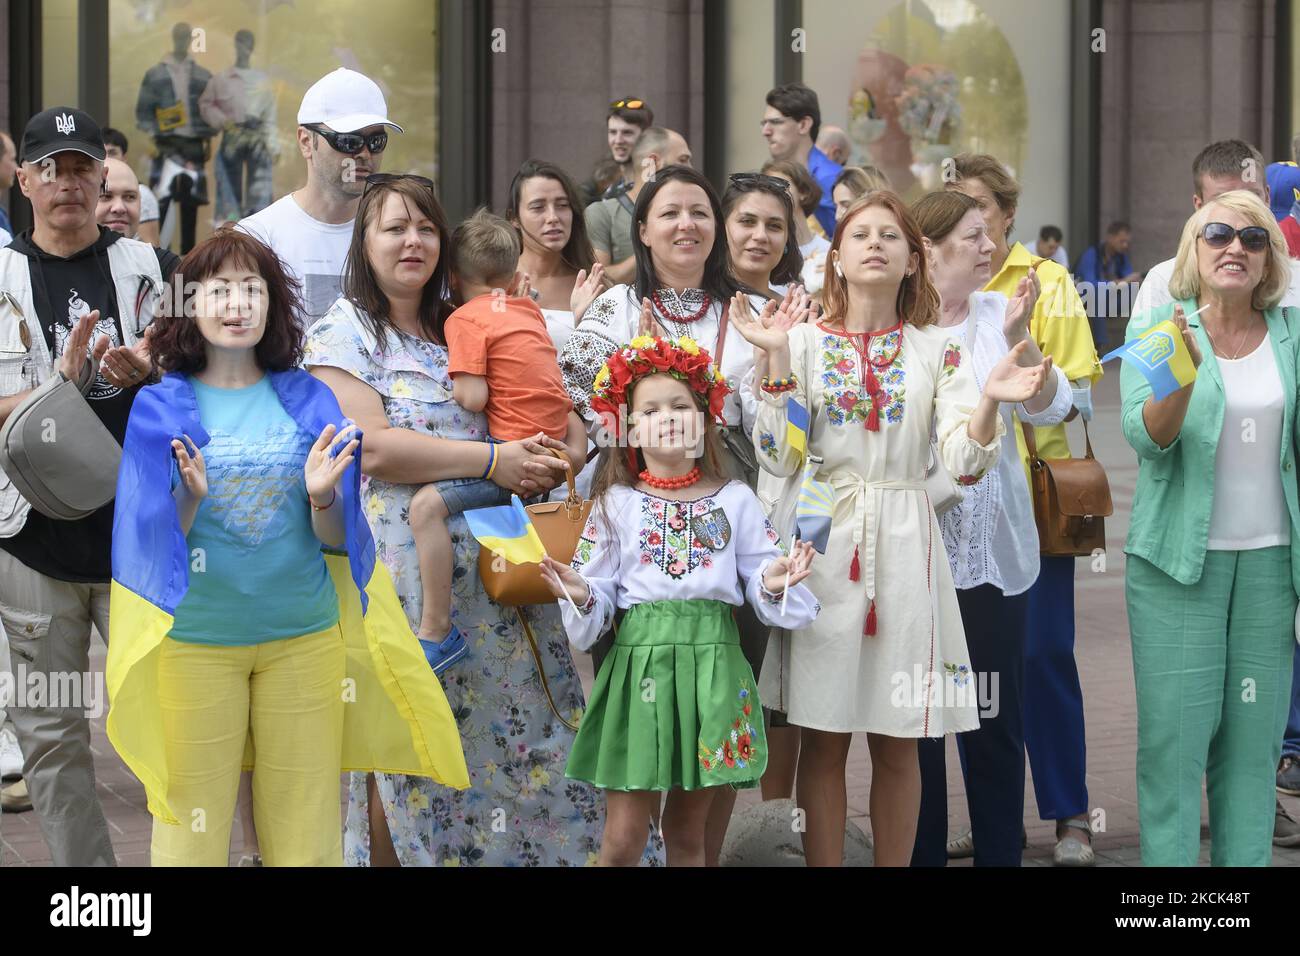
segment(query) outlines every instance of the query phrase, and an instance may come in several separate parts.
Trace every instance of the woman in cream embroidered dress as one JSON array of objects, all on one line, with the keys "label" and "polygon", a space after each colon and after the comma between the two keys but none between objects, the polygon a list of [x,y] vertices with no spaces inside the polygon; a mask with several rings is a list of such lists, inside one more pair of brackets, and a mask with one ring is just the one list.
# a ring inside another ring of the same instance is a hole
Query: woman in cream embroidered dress
[{"label": "woman in cream embroidered dress", "polygon": [[[919,232],[896,194],[880,190],[858,200],[841,221],[829,257],[824,322],[788,327],[778,316],[756,320],[738,299],[733,305],[734,323],[755,346],[755,382],[764,382],[754,434],[762,467],[790,479],[777,531],[789,534],[804,459],[788,437],[788,402],[797,401],[808,413],[808,453],[822,459],[816,477],[832,486],[835,503],[827,553],[814,567],[810,585],[826,611],[810,626],[794,633],[774,632],[760,680],[760,697],[803,729],[797,803],[808,812],[804,843],[808,865],[840,865],[846,814],[845,767],[852,732],[867,732],[874,769],[870,810],[878,865],[908,865],[914,840],[921,789],[915,739],[976,729],[979,719],[960,612],[939,528],[924,486],[932,421],[937,427],[940,460],[958,481],[973,483],[995,462],[1004,428],[998,414],[998,401],[1018,401],[1037,392],[1044,368],[1017,368],[1014,352],[991,371],[982,397],[957,342],[935,326],[940,302],[928,277]],[[794,386],[779,390],[792,373]]]}]

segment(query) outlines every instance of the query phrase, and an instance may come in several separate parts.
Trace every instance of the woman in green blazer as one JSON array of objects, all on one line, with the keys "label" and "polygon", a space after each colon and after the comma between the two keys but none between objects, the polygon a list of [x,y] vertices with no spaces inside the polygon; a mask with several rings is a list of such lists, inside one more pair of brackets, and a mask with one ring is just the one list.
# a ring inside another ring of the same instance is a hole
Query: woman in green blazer
[{"label": "woman in green blazer", "polygon": [[1234,190],[1199,208],[1184,228],[1169,290],[1178,301],[1131,319],[1128,340],[1172,317],[1199,371],[1195,381],[1158,402],[1142,374],[1127,362],[1121,372],[1123,432],[1139,457],[1139,472],[1127,544],[1126,592],[1138,706],[1138,798],[1142,861],[1146,866],[1195,865],[1199,857],[1202,779],[1208,779],[1212,865],[1267,865],[1271,859],[1275,773],[1290,702],[1295,615],[1300,584],[1300,515],[1296,485],[1297,361],[1300,356],[1300,329],[1290,311],[1277,308],[1291,276],[1284,239],[1267,207],[1254,194]]}]

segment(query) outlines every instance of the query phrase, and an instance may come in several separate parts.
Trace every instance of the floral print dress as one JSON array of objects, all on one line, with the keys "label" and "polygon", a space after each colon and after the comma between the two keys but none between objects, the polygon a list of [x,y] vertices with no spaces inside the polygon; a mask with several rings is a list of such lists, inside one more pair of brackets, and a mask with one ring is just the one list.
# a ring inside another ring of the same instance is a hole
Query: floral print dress
[{"label": "floral print dress", "polygon": [[[455,555],[452,594],[453,619],[469,644],[469,654],[442,675],[446,695],[460,730],[471,786],[461,792],[420,777],[376,773],[377,786],[398,859],[405,866],[586,866],[596,862],[604,820],[603,798],[591,785],[566,779],[564,770],[575,735],[551,711],[515,611],[493,604],[484,593],[477,571],[478,547],[461,515],[447,522]],[[399,333],[394,347],[380,348],[352,305],[341,298],[309,331],[304,366],[332,366],[348,372],[379,392],[390,425],[443,439],[486,440],[486,416],[466,411],[452,401],[445,348]],[[418,486],[392,484],[364,476],[363,497],[380,558],[391,573],[397,594],[413,628],[422,610],[418,559],[408,520],[409,502]],[[545,664],[551,690],[566,718],[576,723],[585,708],[583,694],[557,607],[551,605],[527,609]],[[365,774],[351,775],[343,855],[348,865],[369,865],[368,797]],[[647,846],[646,862],[662,863],[662,842],[656,835]]]},{"label": "floral print dress", "polygon": [[760,482],[760,496],[783,537],[790,537],[805,459],[790,438],[789,422],[808,422],[808,453],[821,459],[815,478],[830,485],[834,509],[827,551],[815,560],[807,584],[825,610],[810,626],[794,632],[773,631],[758,692],[766,706],[785,712],[791,724],[832,732],[872,732],[897,737],[936,737],[978,727],[977,704],[959,607],[940,529],[924,487],[933,421],[942,465],[964,484],[976,482],[995,462],[1005,427],[999,417],[993,441],[982,447],[968,436],[966,426],[980,394],[961,346],[943,328],[902,325],[867,336],[850,337],[833,327],[803,324],[790,331],[791,367],[798,381],[793,392],[763,395],[753,433],[760,463],[773,477]]}]

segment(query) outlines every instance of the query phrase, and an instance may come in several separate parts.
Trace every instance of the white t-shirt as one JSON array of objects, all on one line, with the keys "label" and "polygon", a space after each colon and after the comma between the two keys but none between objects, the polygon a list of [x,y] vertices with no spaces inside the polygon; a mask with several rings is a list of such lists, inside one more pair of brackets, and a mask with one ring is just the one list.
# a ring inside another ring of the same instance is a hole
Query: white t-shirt
[{"label": "white t-shirt", "polygon": [[[1059,264],[1068,271],[1070,266],[1067,252],[1062,245],[1059,245],[1051,257],[1051,259]],[[1038,240],[1034,240],[1026,245],[1027,250],[1033,255],[1042,257],[1038,250]]]},{"label": "white t-shirt", "polygon": [[1225,412],[1215,460],[1214,492],[1207,549],[1237,551],[1287,545],[1290,541],[1290,524],[1279,470],[1285,398],[1270,336],[1266,335],[1254,352],[1235,360],[1216,357],[1225,392]]},{"label": "white t-shirt", "polygon": [[353,231],[353,221],[337,224],[322,223],[309,216],[290,193],[259,212],[240,221],[238,227],[264,242],[275,252],[292,275],[301,283],[304,309],[307,324],[325,314],[341,293],[341,279]]},{"label": "white t-shirt", "polygon": [[160,220],[160,208],[158,200],[152,190],[146,184],[140,183],[139,190],[141,209],[140,223],[145,223]]}]

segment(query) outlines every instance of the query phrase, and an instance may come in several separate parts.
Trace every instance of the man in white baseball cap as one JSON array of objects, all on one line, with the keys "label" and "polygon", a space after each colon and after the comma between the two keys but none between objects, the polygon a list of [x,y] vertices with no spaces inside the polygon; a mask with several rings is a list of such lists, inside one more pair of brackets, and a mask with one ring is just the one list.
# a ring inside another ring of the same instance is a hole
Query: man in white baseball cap
[{"label": "man in white baseball cap", "polygon": [[390,127],[400,133],[402,128],[388,118],[385,97],[376,83],[360,73],[340,67],[308,88],[298,112],[298,145],[307,167],[306,185],[242,221],[237,226],[268,244],[302,285],[306,326],[324,314],[337,298],[357,208],[367,177],[380,169]]}]

